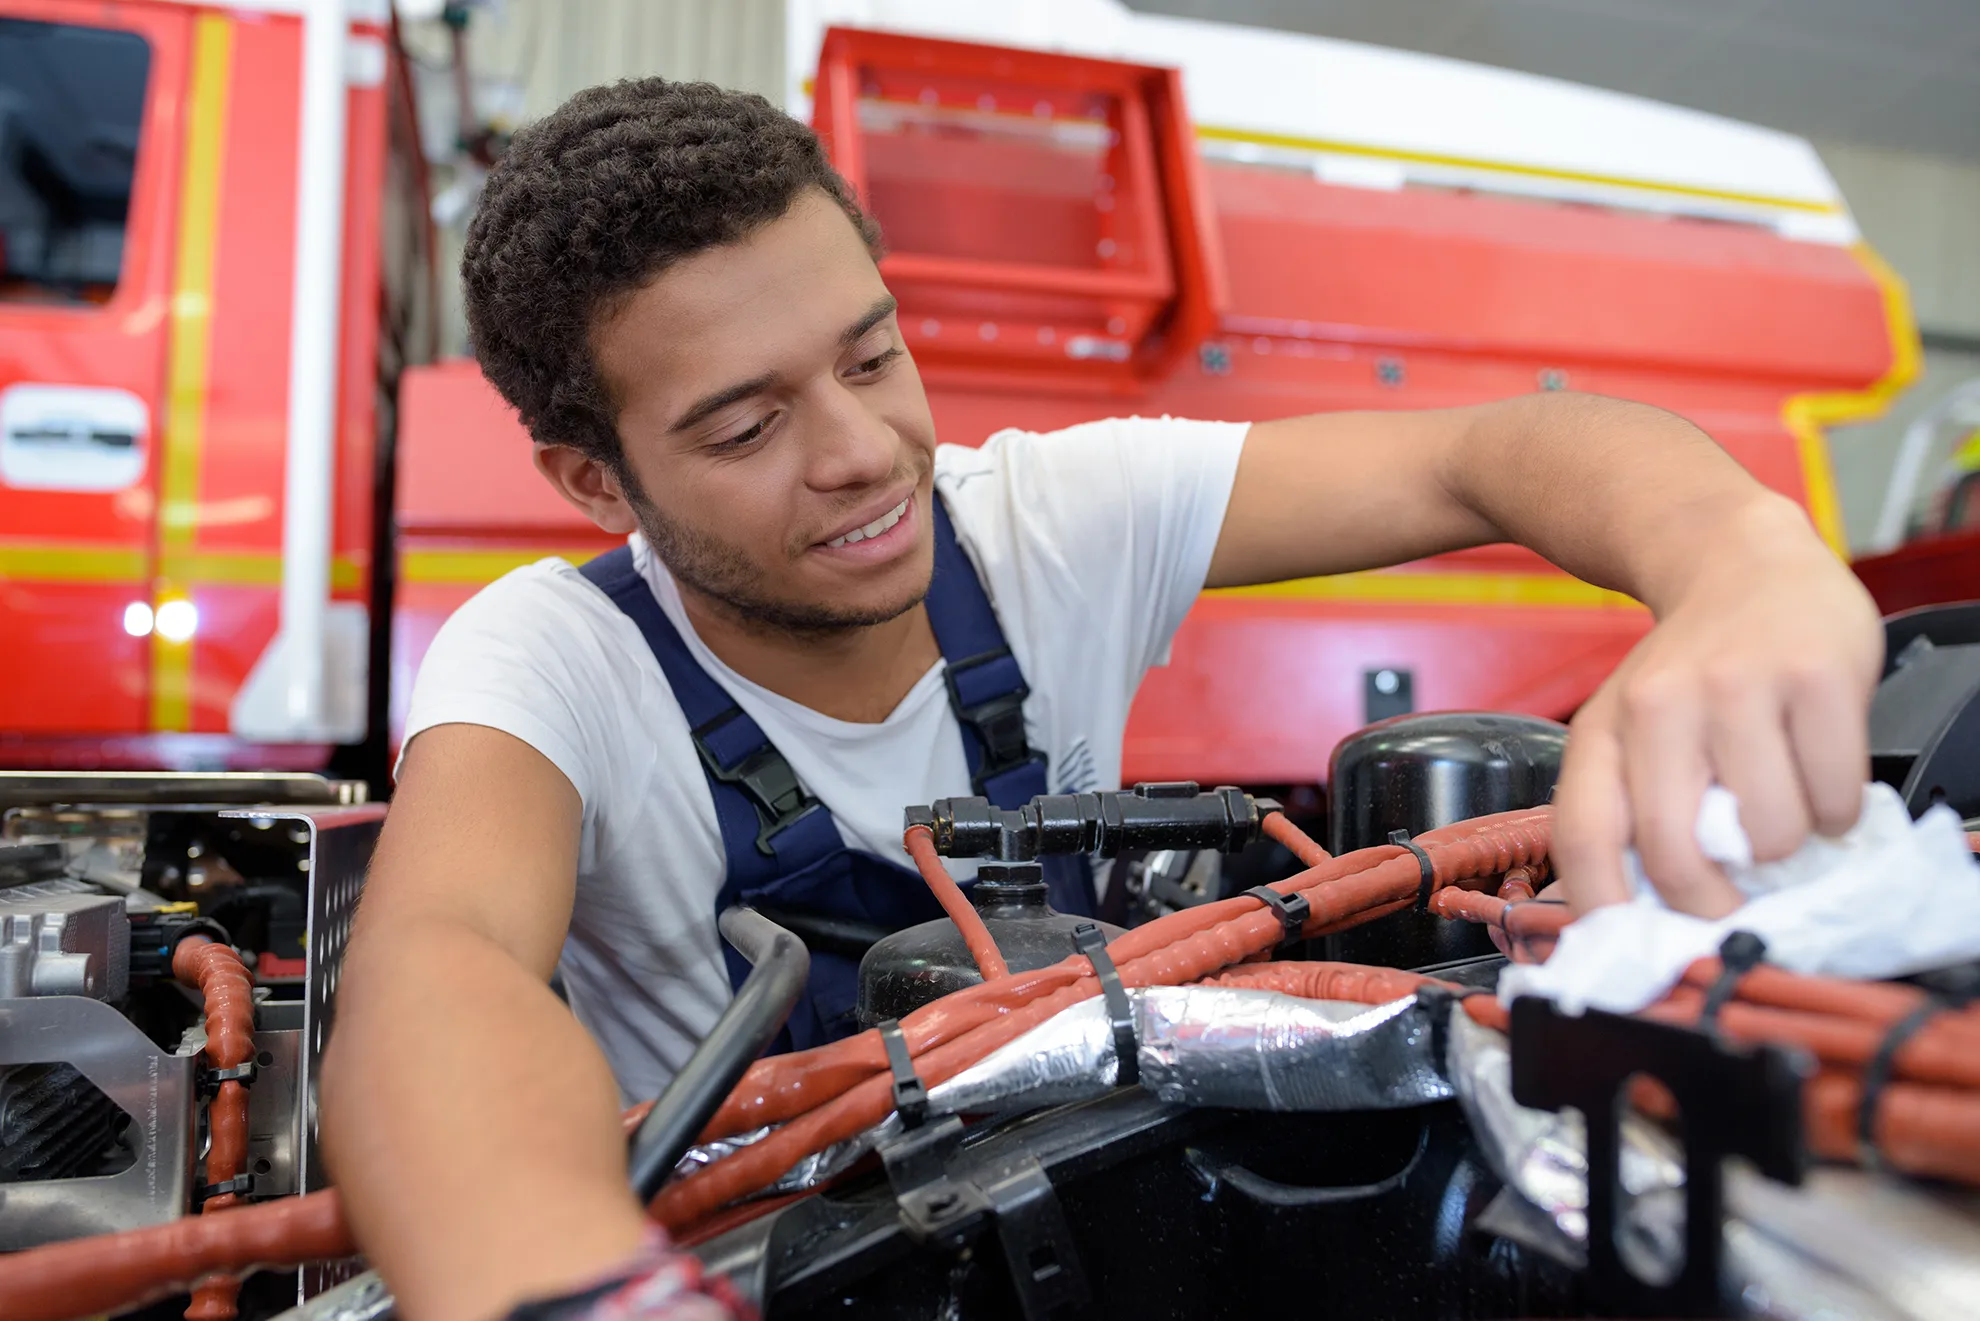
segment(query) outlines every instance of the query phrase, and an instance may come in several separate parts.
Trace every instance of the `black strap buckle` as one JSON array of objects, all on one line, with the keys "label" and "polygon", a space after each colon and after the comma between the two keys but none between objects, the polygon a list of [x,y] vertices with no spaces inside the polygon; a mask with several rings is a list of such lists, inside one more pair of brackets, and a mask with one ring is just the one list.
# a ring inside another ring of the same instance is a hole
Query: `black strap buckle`
[{"label": "black strap buckle", "polygon": [[982,761],[971,783],[977,793],[986,796],[985,781],[1038,759],[1029,747],[1025,730],[1023,704],[1029,693],[1029,686],[1020,681],[1015,689],[972,705],[964,703],[958,677],[972,670],[1012,658],[1008,646],[946,665],[945,676],[951,707],[959,723],[973,731],[982,748]]},{"label": "black strap buckle", "polygon": [[1136,1085],[1139,1081],[1138,1048],[1131,1002],[1106,945],[1106,938],[1097,925],[1087,922],[1074,927],[1072,937],[1076,951],[1087,958],[1099,981],[1113,1031],[1117,1057],[1117,1085]]},{"label": "black strap buckle", "polygon": [[722,766],[706,740],[708,736],[744,714],[739,707],[732,707],[692,731],[692,740],[708,774],[718,781],[738,787],[749,798],[758,815],[760,826],[755,844],[759,852],[773,857],[772,837],[819,806],[818,800],[809,794],[782,753],[767,740],[732,769]]},{"label": "black strap buckle", "polygon": [[911,1130],[920,1127],[927,1117],[929,1102],[926,1086],[915,1071],[903,1030],[896,1019],[887,1019],[876,1025],[886,1052],[893,1079],[893,1099],[895,1108],[905,1128]]}]

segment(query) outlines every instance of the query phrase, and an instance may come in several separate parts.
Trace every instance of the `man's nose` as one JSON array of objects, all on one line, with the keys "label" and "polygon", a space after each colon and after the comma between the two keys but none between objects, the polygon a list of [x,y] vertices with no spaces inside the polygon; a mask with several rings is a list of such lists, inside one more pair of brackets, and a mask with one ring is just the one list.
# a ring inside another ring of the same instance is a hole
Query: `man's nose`
[{"label": "man's nose", "polygon": [[883,482],[898,465],[899,438],[893,428],[868,407],[855,388],[836,382],[822,389],[815,404],[816,425],[808,439],[808,484],[821,491]]}]

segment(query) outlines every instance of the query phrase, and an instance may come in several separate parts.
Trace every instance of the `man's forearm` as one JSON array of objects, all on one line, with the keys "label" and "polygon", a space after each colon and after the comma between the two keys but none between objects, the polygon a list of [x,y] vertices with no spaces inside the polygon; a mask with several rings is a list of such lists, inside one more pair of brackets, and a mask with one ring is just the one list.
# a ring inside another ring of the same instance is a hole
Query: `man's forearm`
[{"label": "man's forearm", "polygon": [[606,1271],[636,1250],[645,1222],[627,1184],[615,1084],[599,1051],[554,994],[501,948],[463,925],[437,922],[359,932],[352,945],[321,1095],[325,1154],[362,1247],[387,1277],[409,1321],[484,1321],[524,1298],[555,1294]]},{"label": "man's forearm", "polygon": [[1789,501],[1763,488],[1701,430],[1681,418],[1651,406],[1587,395],[1537,395],[1476,409],[1462,443],[1452,447],[1442,477],[1451,495],[1497,529],[1505,539],[1522,544],[1584,580],[1628,593],[1663,615],[1687,589],[1699,568],[1717,555],[1802,557],[1822,550],[1805,517]]}]

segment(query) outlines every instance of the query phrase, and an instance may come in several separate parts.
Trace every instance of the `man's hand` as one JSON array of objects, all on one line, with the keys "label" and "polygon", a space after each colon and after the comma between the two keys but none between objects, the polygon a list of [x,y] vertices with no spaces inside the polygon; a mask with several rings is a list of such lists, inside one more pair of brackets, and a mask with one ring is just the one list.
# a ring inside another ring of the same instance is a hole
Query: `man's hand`
[{"label": "man's hand", "polygon": [[1627,898],[1620,853],[1633,845],[1665,901],[1682,911],[1716,919],[1740,905],[1740,894],[1696,845],[1695,822],[1703,790],[1715,780],[1734,792],[1757,861],[1785,858],[1811,833],[1838,835],[1855,823],[1868,767],[1866,708],[1881,669],[1882,637],[1876,610],[1858,580],[1815,538],[1804,517],[1784,501],[1760,500],[1734,520],[1716,554],[1710,554],[1673,590],[1656,626],[1576,715],[1555,801],[1557,813],[1552,854],[1572,905],[1581,910]]}]

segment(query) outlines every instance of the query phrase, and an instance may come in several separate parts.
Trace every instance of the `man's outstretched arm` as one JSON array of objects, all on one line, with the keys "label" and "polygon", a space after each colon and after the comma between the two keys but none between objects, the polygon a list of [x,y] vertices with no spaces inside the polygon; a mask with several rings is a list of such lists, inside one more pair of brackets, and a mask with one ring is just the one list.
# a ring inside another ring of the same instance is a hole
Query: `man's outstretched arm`
[{"label": "man's outstretched arm", "polygon": [[600,1050],[548,987],[573,903],[581,810],[577,792],[551,762],[510,735],[479,726],[446,724],[419,734],[412,744],[369,876],[347,955],[321,1093],[324,1151],[360,1244],[391,1285],[408,1321],[488,1321],[523,1299],[556,1295],[600,1277],[635,1255],[647,1223],[629,1189],[616,1086]]},{"label": "man's outstretched arm", "polygon": [[1760,485],[1696,426],[1657,408],[1592,396],[1550,393],[1450,411],[1324,414],[1256,424],[1248,436],[1209,579],[1214,588],[1374,567],[1488,542],[1516,541],[1588,582],[1628,593],[1650,607],[1658,624],[1576,715],[1558,793],[1554,859],[1578,907],[1624,898],[1620,851],[1632,843],[1674,907],[1711,916],[1732,910],[1739,896],[1692,838],[1701,792],[1715,780],[1736,792],[1759,859],[1785,857],[1812,831],[1835,834],[1855,821],[1867,768],[1867,705],[1881,666],[1881,633],[1870,597],[1816,535],[1799,507]]}]

